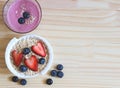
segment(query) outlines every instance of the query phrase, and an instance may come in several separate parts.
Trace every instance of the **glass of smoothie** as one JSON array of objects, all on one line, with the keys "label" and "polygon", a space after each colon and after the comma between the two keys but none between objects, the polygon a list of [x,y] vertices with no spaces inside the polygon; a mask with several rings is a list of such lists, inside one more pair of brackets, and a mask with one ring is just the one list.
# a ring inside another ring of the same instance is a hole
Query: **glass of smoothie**
[{"label": "glass of smoothie", "polygon": [[9,29],[15,32],[20,33],[27,33],[34,30],[39,24],[41,20],[42,16],[42,13],[40,5],[36,0],[8,0],[5,5],[3,11],[3,16],[5,24],[7,25]]}]

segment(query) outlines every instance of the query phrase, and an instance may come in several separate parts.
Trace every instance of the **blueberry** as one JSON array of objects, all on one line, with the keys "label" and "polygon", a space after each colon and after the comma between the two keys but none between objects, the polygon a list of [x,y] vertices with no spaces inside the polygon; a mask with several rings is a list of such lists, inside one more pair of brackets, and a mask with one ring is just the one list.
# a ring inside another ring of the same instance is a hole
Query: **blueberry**
[{"label": "blueberry", "polygon": [[18,23],[23,24],[25,23],[25,19],[22,17],[21,16],[18,20]]},{"label": "blueberry", "polygon": [[27,83],[28,82],[24,79],[21,79],[20,84],[22,85],[26,85]]},{"label": "blueberry", "polygon": [[18,82],[18,80],[19,80],[17,76],[13,76],[12,79],[13,82]]},{"label": "blueberry", "polygon": [[52,85],[53,84],[53,80],[49,78],[49,79],[46,80],[46,82],[48,85]]},{"label": "blueberry", "polygon": [[28,12],[24,12],[23,15],[24,18],[26,19],[30,18],[30,13]]},{"label": "blueberry", "polygon": [[39,60],[39,64],[44,64],[45,63],[45,59],[44,58],[40,58]]},{"label": "blueberry", "polygon": [[25,72],[29,69],[24,65],[21,65],[19,69],[21,72]]},{"label": "blueberry", "polygon": [[56,70],[52,70],[50,74],[52,75],[50,76],[57,76],[57,71]]},{"label": "blueberry", "polygon": [[64,68],[62,64],[58,64],[57,66],[57,70],[63,70],[63,68]]},{"label": "blueberry", "polygon": [[57,73],[57,77],[62,78],[64,75],[65,74],[61,71],[58,71]]},{"label": "blueberry", "polygon": [[23,50],[23,54],[27,55],[28,54],[30,53],[30,49],[28,48],[24,48]]}]

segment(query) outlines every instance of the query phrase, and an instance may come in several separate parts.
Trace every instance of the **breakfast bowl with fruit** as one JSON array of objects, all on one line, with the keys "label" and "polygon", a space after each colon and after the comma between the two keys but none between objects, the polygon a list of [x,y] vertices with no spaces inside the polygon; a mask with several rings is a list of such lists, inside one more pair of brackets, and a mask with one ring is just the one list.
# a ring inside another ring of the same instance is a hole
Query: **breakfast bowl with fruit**
[{"label": "breakfast bowl with fruit", "polygon": [[14,38],[8,43],[5,54],[5,61],[7,66],[10,71],[11,72],[16,76],[18,76],[20,78],[31,78],[37,76],[41,74],[42,75],[46,74],[50,68],[52,64],[53,58],[53,50],[50,44],[45,38],[35,35],[28,35],[24,36],[19,38],[20,39]]}]

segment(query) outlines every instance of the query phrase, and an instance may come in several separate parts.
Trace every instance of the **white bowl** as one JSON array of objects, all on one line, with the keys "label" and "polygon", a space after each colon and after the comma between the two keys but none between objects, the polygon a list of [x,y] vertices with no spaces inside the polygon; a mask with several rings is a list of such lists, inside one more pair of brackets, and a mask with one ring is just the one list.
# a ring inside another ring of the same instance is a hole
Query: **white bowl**
[{"label": "white bowl", "polygon": [[[14,75],[19,77],[20,78],[30,78],[35,77],[41,74],[42,75],[46,74],[47,72],[50,68],[52,64],[53,60],[53,50],[50,44],[45,38],[35,35],[28,35],[24,36],[19,38],[20,39],[14,38],[8,43],[5,53],[5,61],[7,66],[11,73],[15,74]],[[27,39],[25,38],[37,38],[41,40],[42,42],[43,40],[43,44],[44,42],[47,47],[48,53],[49,53],[49,57],[48,62],[46,66],[43,70],[41,70],[39,74],[31,75],[33,76],[26,75],[15,70],[15,69],[12,65],[11,61],[10,60],[10,53],[12,49],[13,46],[15,46],[15,44],[19,41],[23,39]]]}]

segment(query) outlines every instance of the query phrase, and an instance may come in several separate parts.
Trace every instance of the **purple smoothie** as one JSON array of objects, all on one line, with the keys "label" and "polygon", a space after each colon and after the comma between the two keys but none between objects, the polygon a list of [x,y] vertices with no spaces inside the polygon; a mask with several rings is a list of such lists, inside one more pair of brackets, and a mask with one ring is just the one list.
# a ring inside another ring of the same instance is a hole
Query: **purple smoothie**
[{"label": "purple smoothie", "polygon": [[[16,32],[23,33],[29,32],[33,30],[39,25],[41,18],[42,15],[40,6],[39,5],[35,0],[31,1],[33,0],[15,0],[15,2],[11,4],[9,8],[8,9],[6,17],[6,21],[5,21],[9,28],[14,31]],[[23,17],[23,13],[25,12],[29,12],[30,14],[30,18],[26,19],[25,18],[25,23],[23,24],[18,23],[18,19],[21,17]]]}]

